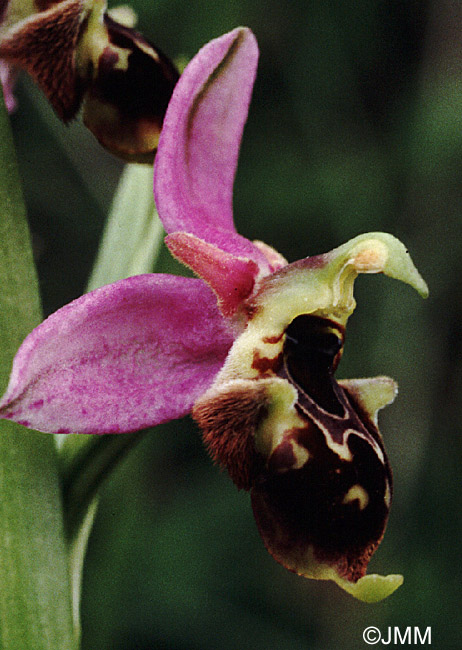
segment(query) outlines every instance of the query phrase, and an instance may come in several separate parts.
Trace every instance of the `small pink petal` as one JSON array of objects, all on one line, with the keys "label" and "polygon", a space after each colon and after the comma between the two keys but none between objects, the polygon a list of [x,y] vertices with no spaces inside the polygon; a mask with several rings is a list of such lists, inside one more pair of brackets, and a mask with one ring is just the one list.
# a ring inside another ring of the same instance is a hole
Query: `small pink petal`
[{"label": "small pink petal", "polygon": [[98,289],[78,299],[54,313],[27,337],[16,355],[8,389],[0,404],[0,415],[35,429],[47,432],[114,433],[134,431],[185,415],[197,399],[210,385],[223,364],[233,340],[216,306],[216,299],[212,291],[200,280],[156,274],[132,277]]},{"label": "small pink petal", "polygon": [[183,231],[192,234],[234,255],[251,258],[268,268],[266,258],[252,242],[238,235],[234,229],[232,206],[232,192],[242,134],[247,115],[258,59],[258,48],[254,35],[246,28],[239,28],[209,43],[194,57],[181,76],[170,101],[164,121],[155,162],[154,188],[156,203],[163,225],[168,233]]},{"label": "small pink petal", "polygon": [[166,237],[165,241],[172,254],[190,268],[199,276],[208,283],[218,297],[218,304],[223,315],[228,317],[233,315],[242,303],[252,292],[259,269],[255,262],[247,258],[238,257],[225,252],[216,246],[206,242],[190,234],[181,232],[171,234]]},{"label": "small pink petal", "polygon": [[16,100],[13,93],[13,89],[16,76],[11,67],[11,66],[4,61],[0,60],[0,79],[3,90],[4,99],[7,110],[10,113],[14,111],[16,107]]},{"label": "small pink petal", "polygon": [[265,256],[270,266],[270,272],[272,273],[288,265],[288,261],[275,249],[264,242],[259,240],[254,240],[253,243]]}]

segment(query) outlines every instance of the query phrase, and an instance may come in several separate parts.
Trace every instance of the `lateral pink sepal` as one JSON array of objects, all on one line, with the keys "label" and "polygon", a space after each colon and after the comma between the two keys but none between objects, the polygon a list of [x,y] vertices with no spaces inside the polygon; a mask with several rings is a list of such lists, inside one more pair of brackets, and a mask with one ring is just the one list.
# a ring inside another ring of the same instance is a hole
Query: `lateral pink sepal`
[{"label": "lateral pink sepal", "polygon": [[26,338],[16,355],[8,389],[0,403],[0,416],[14,420],[31,428],[50,433],[122,433],[138,430],[186,415],[197,399],[210,385],[223,364],[233,339],[216,305],[216,298],[210,288],[201,280],[157,274],[129,278],[101,288],[83,296],[51,315]]}]

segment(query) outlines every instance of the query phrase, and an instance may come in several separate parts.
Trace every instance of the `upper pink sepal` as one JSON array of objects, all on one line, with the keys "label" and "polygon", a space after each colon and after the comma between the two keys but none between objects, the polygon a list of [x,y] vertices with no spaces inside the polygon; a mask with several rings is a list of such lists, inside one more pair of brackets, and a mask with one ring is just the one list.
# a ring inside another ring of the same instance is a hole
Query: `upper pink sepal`
[{"label": "upper pink sepal", "polygon": [[217,308],[214,293],[200,280],[156,274],[128,278],[85,295],[54,313],[27,337],[16,355],[8,389],[0,404],[0,416],[12,419],[31,428],[52,433],[120,433],[133,431],[186,415],[197,399],[210,385],[225,360],[233,338]]},{"label": "upper pink sepal", "polygon": [[267,259],[252,242],[236,233],[233,220],[232,199],[233,186],[242,134],[248,111],[258,60],[258,49],[255,37],[248,28],[238,28],[207,44],[191,61],[182,74],[173,93],[164,121],[156,158],[154,176],[154,193],[159,214],[167,233],[186,232],[215,245],[233,255],[251,258],[267,269]]},{"label": "upper pink sepal", "polygon": [[206,242],[188,233],[181,232],[171,234],[166,237],[165,241],[172,254],[190,268],[199,276],[208,283],[215,293],[218,299],[218,305],[223,315],[230,318],[251,294],[260,269],[254,261],[247,258],[238,257],[226,252],[214,245]]}]

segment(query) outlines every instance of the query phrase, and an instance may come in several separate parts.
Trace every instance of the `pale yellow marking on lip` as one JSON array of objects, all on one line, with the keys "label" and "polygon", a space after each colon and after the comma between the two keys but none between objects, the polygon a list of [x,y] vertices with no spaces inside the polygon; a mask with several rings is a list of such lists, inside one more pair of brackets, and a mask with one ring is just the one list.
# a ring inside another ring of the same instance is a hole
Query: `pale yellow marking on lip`
[{"label": "pale yellow marking on lip", "polygon": [[155,61],[156,63],[160,63],[160,58],[156,50],[151,46],[147,43],[137,41],[137,44],[140,50],[142,51]]},{"label": "pale yellow marking on lip", "polygon": [[266,383],[266,393],[268,401],[268,412],[255,433],[255,442],[257,450],[266,458],[269,458],[278,445],[287,438],[286,434],[294,429],[304,428],[306,425],[306,420],[299,415],[295,408],[297,397],[296,391],[288,381],[278,378],[265,379],[259,381]]},{"label": "pale yellow marking on lip", "polygon": [[385,506],[386,504],[387,508],[390,508],[391,502],[391,493],[389,481],[387,479],[386,484],[386,486],[384,498]]},{"label": "pale yellow marking on lip", "polygon": [[288,440],[289,443],[292,449],[295,458],[295,462],[290,466],[276,469],[278,474],[283,474],[289,471],[301,469],[306,463],[309,459],[310,455],[307,449],[293,440]]},{"label": "pale yellow marking on lip", "polygon": [[304,466],[309,459],[310,455],[308,451],[304,446],[300,445],[294,441],[291,441],[293,452],[296,459],[295,463],[292,467],[292,469],[299,469]]},{"label": "pale yellow marking on lip", "polygon": [[118,55],[118,59],[114,66],[113,66],[115,70],[120,70],[124,71],[128,70],[129,66],[128,59],[131,53],[130,49],[117,47],[111,44],[110,48],[112,52],[116,53]]},{"label": "pale yellow marking on lip", "polygon": [[358,501],[360,510],[362,510],[366,508],[369,502],[369,496],[367,492],[361,485],[355,483],[348,491],[343,499],[342,504],[346,504],[350,503],[354,501]]},{"label": "pale yellow marking on lip", "polygon": [[353,461],[353,456],[347,444],[348,436],[350,432],[357,433],[356,431],[350,429],[345,432],[344,443],[338,443],[334,441],[330,432],[328,428],[319,420],[311,415],[313,421],[320,429],[324,435],[327,445],[330,449],[333,452],[342,460],[349,462]]}]

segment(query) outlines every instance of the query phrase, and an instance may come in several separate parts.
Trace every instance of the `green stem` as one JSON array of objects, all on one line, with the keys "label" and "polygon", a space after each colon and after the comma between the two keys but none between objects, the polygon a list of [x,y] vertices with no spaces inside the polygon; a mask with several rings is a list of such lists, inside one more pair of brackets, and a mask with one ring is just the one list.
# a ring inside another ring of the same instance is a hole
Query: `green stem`
[{"label": "green stem", "polygon": [[[72,623],[70,586],[68,572],[68,558],[64,534],[55,445],[52,437],[27,430],[11,422],[0,422],[0,650],[56,650],[60,649],[73,650],[78,646]],[[0,379],[0,390],[5,388],[14,355],[21,341],[41,319],[38,288],[32,256],[24,205],[9,124],[0,87]]]}]

